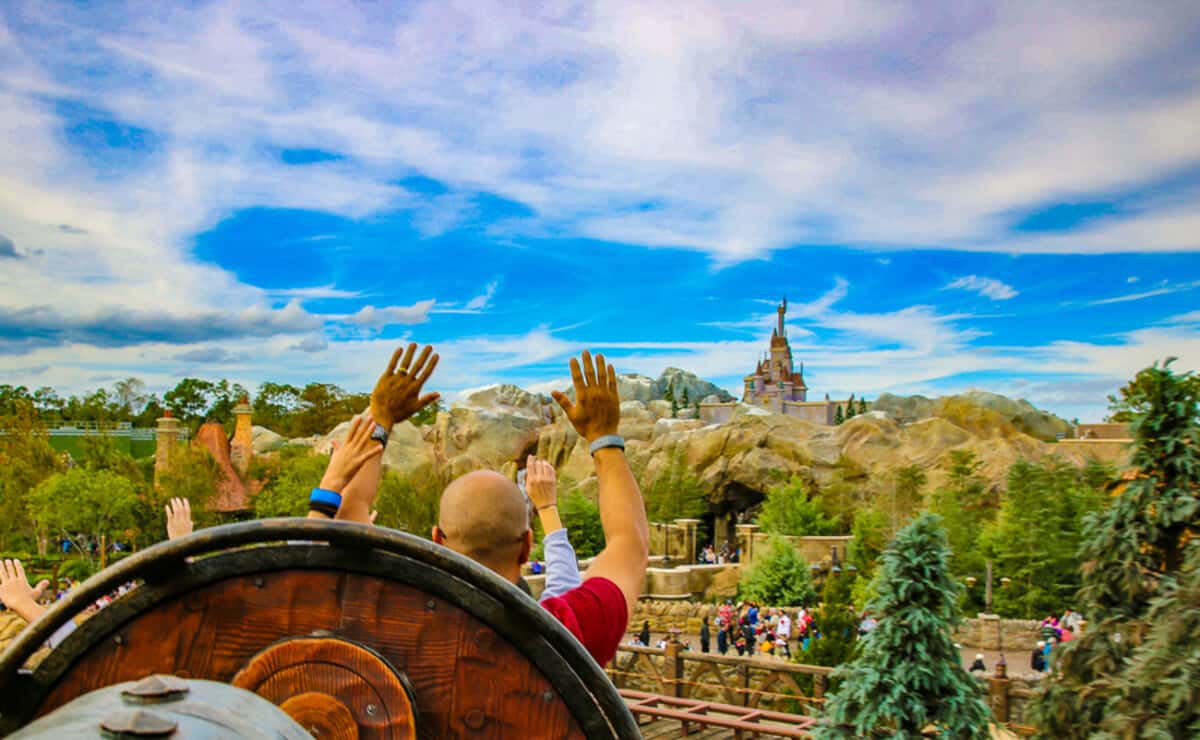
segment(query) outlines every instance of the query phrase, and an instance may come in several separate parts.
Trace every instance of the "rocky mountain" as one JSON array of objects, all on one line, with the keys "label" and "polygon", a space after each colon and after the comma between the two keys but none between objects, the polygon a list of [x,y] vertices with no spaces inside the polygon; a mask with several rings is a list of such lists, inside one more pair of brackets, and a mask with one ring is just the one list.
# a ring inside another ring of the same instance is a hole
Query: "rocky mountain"
[{"label": "rocky mountain", "polygon": [[[847,475],[864,495],[886,495],[897,468],[916,464],[925,470],[931,487],[945,479],[949,450],[969,450],[982,462],[981,474],[995,486],[1003,487],[1009,467],[1020,458],[1039,459],[1055,453],[1077,464],[1086,461],[1087,448],[1046,442],[1066,423],[1025,403],[993,394],[975,393],[938,399],[880,396],[870,412],[832,428],[766,412],[761,408],[739,404],[732,419],[723,425],[672,416],[670,403],[654,397],[673,380],[698,393],[718,388],[688,373],[667,371],[657,382],[643,376],[622,376],[622,435],[626,437],[628,456],[644,488],[681,464],[696,481],[717,512],[754,505],[778,481],[794,474],[823,486]],[[406,422],[394,427],[383,464],[401,474],[442,484],[472,469],[489,468],[514,473],[526,455],[534,453],[554,463],[561,477],[579,484],[585,492],[595,490],[592,464],[586,448],[552,400],[507,384],[479,390],[440,414],[434,424],[418,427]],[[297,441],[327,452],[332,439],[345,436],[345,423],[323,438]],[[256,431],[256,445],[277,442],[265,431]]]}]

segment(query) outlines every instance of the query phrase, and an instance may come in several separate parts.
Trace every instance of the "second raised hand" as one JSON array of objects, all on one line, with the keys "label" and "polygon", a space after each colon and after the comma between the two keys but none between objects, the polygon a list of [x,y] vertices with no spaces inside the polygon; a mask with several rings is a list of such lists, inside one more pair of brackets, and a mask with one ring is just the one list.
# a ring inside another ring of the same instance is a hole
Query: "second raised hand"
[{"label": "second raised hand", "polygon": [[325,474],[320,483],[320,488],[341,493],[365,462],[383,453],[383,446],[370,437],[375,424],[371,418],[359,415],[353,418],[346,440],[334,450]]},{"label": "second raised hand", "polygon": [[390,431],[393,425],[404,421],[439,398],[439,393],[421,394],[422,387],[432,374],[437,365],[439,358],[430,345],[426,345],[414,361],[417,343],[411,343],[405,348],[398,348],[394,353],[385,371],[378,381],[371,395],[370,413],[374,421]]}]

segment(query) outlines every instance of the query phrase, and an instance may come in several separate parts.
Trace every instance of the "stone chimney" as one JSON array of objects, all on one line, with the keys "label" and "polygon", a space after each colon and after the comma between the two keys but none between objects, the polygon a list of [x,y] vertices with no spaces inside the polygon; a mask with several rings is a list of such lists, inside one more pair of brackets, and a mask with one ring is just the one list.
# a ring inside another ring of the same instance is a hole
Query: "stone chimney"
[{"label": "stone chimney", "polygon": [[230,456],[233,464],[239,473],[245,474],[253,455],[252,409],[247,397],[243,396],[240,402],[234,409],[234,413],[236,421],[234,434],[230,446]]},{"label": "stone chimney", "polygon": [[171,411],[167,410],[161,418],[157,419],[156,434],[156,447],[154,473],[156,485],[160,476],[170,468],[173,456],[177,448],[180,429],[180,422],[172,416]]}]

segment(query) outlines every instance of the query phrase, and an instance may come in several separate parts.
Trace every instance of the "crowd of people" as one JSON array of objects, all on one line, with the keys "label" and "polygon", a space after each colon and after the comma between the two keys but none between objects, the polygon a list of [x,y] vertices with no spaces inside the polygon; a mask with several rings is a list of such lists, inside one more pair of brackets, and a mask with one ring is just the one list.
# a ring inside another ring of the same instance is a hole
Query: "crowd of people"
[{"label": "crowd of people", "polygon": [[1045,673],[1049,670],[1053,653],[1055,646],[1072,640],[1079,630],[1082,617],[1068,607],[1060,618],[1052,614],[1042,620],[1038,628],[1039,639],[1035,648],[1031,651],[1030,662],[1030,667],[1033,671]]}]

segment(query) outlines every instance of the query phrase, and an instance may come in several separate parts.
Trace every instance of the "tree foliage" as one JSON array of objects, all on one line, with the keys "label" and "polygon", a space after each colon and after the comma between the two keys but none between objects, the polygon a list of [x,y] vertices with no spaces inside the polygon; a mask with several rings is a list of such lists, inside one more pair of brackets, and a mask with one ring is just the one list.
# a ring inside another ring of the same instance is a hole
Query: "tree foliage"
[{"label": "tree foliage", "polygon": [[809,484],[797,476],[793,476],[787,482],[770,488],[756,520],[766,533],[797,536],[817,536],[834,534],[837,529],[837,523],[825,514],[820,504],[811,497]]},{"label": "tree foliage", "polygon": [[37,485],[65,467],[62,460],[49,444],[45,429],[32,402],[10,397],[3,405],[5,413],[0,419],[0,478],[0,549],[10,549],[26,538],[33,529],[27,506],[28,496]]},{"label": "tree foliage", "polygon": [[571,490],[559,497],[559,512],[563,525],[568,529],[570,541],[579,558],[589,558],[599,553],[606,546],[598,505],[578,490]]},{"label": "tree foliage", "polygon": [[261,490],[252,496],[252,503],[256,517],[301,517],[307,514],[309,497],[312,489],[319,485],[329,461],[329,455],[314,454],[310,448],[301,446],[284,447],[278,456],[254,469],[264,483]]},{"label": "tree foliage", "polygon": [[152,493],[149,498],[152,505],[151,520],[145,523],[143,531],[150,535],[152,541],[160,540],[166,536],[165,521],[162,516],[164,504],[171,498],[184,498],[190,502],[194,525],[199,528],[216,524],[216,516],[208,511],[219,485],[224,479],[225,473],[206,448],[200,446],[182,445],[173,452],[169,468],[160,472]]},{"label": "tree foliage", "polygon": [[753,563],[744,572],[739,585],[739,597],[762,604],[782,606],[797,606],[810,603],[817,597],[813,586],[809,567],[806,561],[784,537],[769,537],[764,553],[756,555]]},{"label": "tree foliage", "polygon": [[28,504],[30,516],[37,525],[68,539],[80,550],[90,557],[90,546],[94,543],[101,554],[101,564],[105,564],[107,543],[131,537],[138,521],[138,511],[145,505],[137,495],[134,486],[127,478],[107,470],[94,471],[78,467],[62,473],[55,474],[38,485],[30,495]]},{"label": "tree foliage", "polygon": [[644,499],[648,520],[656,522],[670,522],[679,518],[694,518],[700,516],[706,509],[704,492],[696,478],[687,464],[682,447],[676,447],[671,450],[666,468],[653,481],[644,491]]},{"label": "tree foliage", "polygon": [[391,470],[384,471],[375,505],[379,513],[377,524],[401,530],[425,538],[430,538],[432,527],[436,524],[442,486],[431,476],[418,475],[405,477]]},{"label": "tree foliage", "polygon": [[[1129,413],[1134,441],[1127,481],[1108,507],[1088,520],[1078,558],[1083,562],[1083,579],[1076,601],[1090,624],[1084,634],[1058,648],[1054,675],[1032,706],[1033,719],[1045,737],[1163,737],[1155,728],[1174,725],[1197,730],[1195,678],[1198,660],[1193,641],[1174,641],[1195,627],[1195,616],[1172,619],[1182,611],[1195,610],[1195,602],[1179,601],[1194,592],[1194,550],[1200,529],[1200,379],[1192,373],[1174,374],[1168,362],[1142,370],[1113,403],[1113,411]],[[1190,675],[1192,684],[1179,682]]]},{"label": "tree foliage", "polygon": [[[821,603],[814,613],[814,623],[821,633],[821,639],[812,641],[809,648],[801,657],[803,663],[825,666],[838,666],[852,659],[855,654],[858,641],[858,620],[853,603],[853,594],[858,578],[848,573],[836,576],[827,576],[821,592]],[[836,681],[829,689],[837,689]]]},{"label": "tree foliage", "polygon": [[[979,474],[981,463],[970,451],[950,450],[948,457],[949,466],[947,483],[932,493],[929,510],[941,517],[951,550],[950,567],[953,574],[961,579],[972,575],[978,577],[985,568],[985,554],[982,548],[982,536],[986,528],[996,517],[999,501],[997,493],[989,489],[986,482]],[[981,608],[983,603],[973,596],[972,606]]]},{"label": "tree foliage", "polygon": [[996,572],[1011,579],[1011,585],[995,593],[995,609],[1006,616],[1032,619],[1059,612],[1070,605],[1081,583],[1077,557],[1084,518],[1105,504],[1104,493],[1088,483],[1088,472],[1053,457],[1042,465],[1020,460],[1010,468],[1006,496],[998,518],[986,534],[985,543],[993,556]]},{"label": "tree foliage", "polygon": [[951,576],[948,566],[950,551],[938,517],[924,513],[899,532],[891,547],[883,553],[874,584],[876,595],[867,606],[878,619],[878,626],[859,641],[859,656],[833,673],[842,684],[827,702],[827,724],[817,727],[816,738],[920,737],[931,726],[941,738],[987,738],[991,715],[977,682],[965,672],[950,633],[961,619],[956,600],[963,587]]}]

